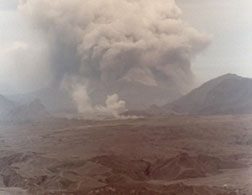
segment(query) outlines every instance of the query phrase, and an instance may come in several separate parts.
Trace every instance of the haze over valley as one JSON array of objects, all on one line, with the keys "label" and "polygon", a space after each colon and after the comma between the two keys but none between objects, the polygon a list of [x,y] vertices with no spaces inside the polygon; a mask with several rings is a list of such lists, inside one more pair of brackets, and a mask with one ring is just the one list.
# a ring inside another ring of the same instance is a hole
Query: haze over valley
[{"label": "haze over valley", "polygon": [[83,0],[0,0],[0,195],[252,195],[252,74],[250,66],[250,23],[252,4],[247,0],[240,2],[234,1],[166,0]]}]

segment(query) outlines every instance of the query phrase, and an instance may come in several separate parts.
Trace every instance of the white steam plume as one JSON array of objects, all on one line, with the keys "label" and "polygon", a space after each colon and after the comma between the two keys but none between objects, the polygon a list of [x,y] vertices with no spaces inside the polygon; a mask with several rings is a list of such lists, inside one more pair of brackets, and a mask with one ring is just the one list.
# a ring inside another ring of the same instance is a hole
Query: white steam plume
[{"label": "white steam plume", "polygon": [[105,116],[108,116],[119,117],[120,113],[127,111],[125,101],[119,99],[119,98],[118,94],[108,95],[105,104],[105,106],[99,105],[93,105],[91,100],[89,96],[88,95],[86,85],[88,84],[84,81],[78,81],[74,78],[65,78],[62,84],[61,88],[68,92],[70,95],[77,109],[80,114],[90,114],[94,115],[101,114]]},{"label": "white steam plume", "polygon": [[[176,5],[175,0],[52,0],[24,0],[20,7],[24,14],[28,16],[34,24],[40,29],[48,43],[51,55],[50,69],[53,75],[54,80],[53,82],[54,86],[61,85],[62,80],[66,77],[73,77],[87,80],[86,92],[94,104],[98,104],[103,103],[108,94],[118,93],[127,102],[127,106],[134,107],[141,103],[146,106],[155,103],[164,103],[170,99],[174,99],[184,90],[189,87],[193,77],[191,69],[191,59],[208,45],[210,38],[208,35],[201,33],[184,22],[180,19],[181,11]],[[75,96],[83,96],[78,93]]]},{"label": "white steam plume", "polygon": [[90,100],[85,87],[79,84],[78,84],[74,86],[73,87],[72,97],[76,105],[79,112],[80,113],[90,112],[93,111],[92,104],[91,106]]},{"label": "white steam plume", "polygon": [[111,115],[115,117],[119,117],[119,114],[124,112],[127,111],[126,106],[126,105],[125,101],[121,100],[119,100],[118,94],[114,94],[112,95],[108,95],[107,97],[106,104],[105,108],[104,106],[97,106],[96,105],[95,110],[101,113],[103,113],[107,115]]}]

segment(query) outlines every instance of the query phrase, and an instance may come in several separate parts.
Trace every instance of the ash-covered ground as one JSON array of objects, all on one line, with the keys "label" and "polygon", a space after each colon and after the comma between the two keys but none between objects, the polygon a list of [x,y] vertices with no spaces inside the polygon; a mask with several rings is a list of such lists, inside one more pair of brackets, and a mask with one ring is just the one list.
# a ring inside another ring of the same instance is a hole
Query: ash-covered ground
[{"label": "ash-covered ground", "polygon": [[140,195],[252,195],[252,116],[210,116],[206,117],[194,116],[175,116],[122,120],[75,120],[55,119],[45,122],[10,124],[1,124],[0,129],[0,195]]}]

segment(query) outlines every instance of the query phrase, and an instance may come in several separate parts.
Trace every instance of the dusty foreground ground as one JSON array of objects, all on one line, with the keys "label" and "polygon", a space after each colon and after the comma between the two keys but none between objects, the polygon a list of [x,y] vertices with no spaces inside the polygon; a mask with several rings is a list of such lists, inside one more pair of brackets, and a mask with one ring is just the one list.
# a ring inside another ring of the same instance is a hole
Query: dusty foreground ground
[{"label": "dusty foreground ground", "polygon": [[127,120],[99,121],[57,120],[37,123],[27,123],[12,125],[3,123],[0,127],[0,195],[96,195],[235,195],[252,195],[252,116],[199,117],[177,116],[171,116],[166,118],[158,118]]}]

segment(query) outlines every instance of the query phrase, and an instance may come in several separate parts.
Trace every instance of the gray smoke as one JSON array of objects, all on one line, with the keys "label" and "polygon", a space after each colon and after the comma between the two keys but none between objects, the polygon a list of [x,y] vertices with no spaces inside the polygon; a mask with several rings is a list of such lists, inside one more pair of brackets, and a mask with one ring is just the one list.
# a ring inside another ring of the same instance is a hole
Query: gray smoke
[{"label": "gray smoke", "polygon": [[74,81],[74,84],[68,83],[69,86],[77,86],[76,90],[69,90],[74,99],[82,97],[80,88],[84,88],[89,98],[83,101],[91,101],[87,105],[104,103],[108,95],[117,94],[131,107],[165,103],[170,99],[174,99],[191,86],[193,78],[191,67],[191,59],[206,47],[210,40],[209,36],[201,33],[180,19],[181,13],[174,0],[52,0],[24,0],[18,8],[30,18],[33,25],[38,28],[49,46],[50,59],[49,63],[52,76],[51,84],[56,88],[61,88],[63,83]]}]

